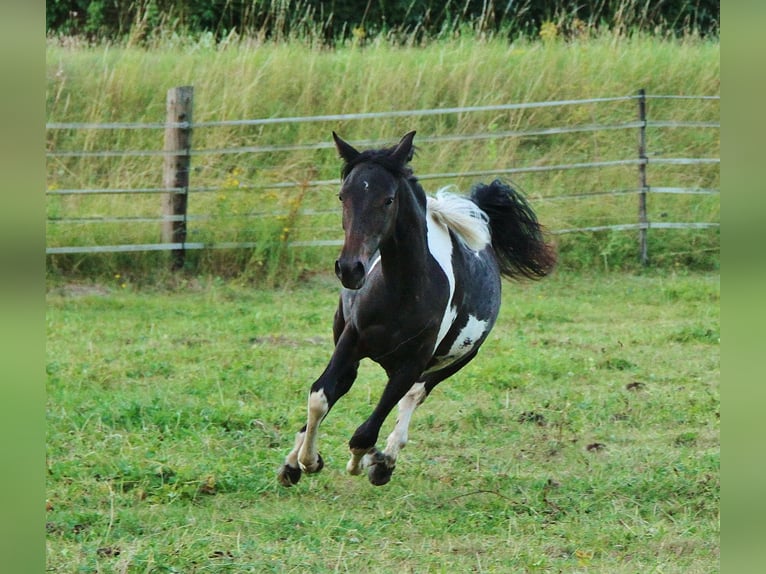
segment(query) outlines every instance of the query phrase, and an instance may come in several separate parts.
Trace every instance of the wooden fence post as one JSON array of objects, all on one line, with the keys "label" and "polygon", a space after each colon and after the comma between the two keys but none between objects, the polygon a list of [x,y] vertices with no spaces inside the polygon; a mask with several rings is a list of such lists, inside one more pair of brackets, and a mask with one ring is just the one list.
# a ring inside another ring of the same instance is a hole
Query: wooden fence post
[{"label": "wooden fence post", "polygon": [[167,93],[166,106],[166,123],[164,149],[166,153],[164,162],[163,187],[167,189],[172,188],[177,190],[163,194],[163,218],[161,236],[162,243],[180,243],[181,247],[171,251],[171,269],[176,270],[183,268],[185,259],[186,223],[190,166],[191,137],[192,131],[193,86],[183,86],[170,89]]},{"label": "wooden fence post", "polygon": [[639,175],[639,196],[638,215],[640,228],[639,231],[639,255],[642,266],[648,266],[648,254],[647,237],[648,227],[647,204],[647,194],[648,190],[646,169],[648,159],[646,153],[646,102],[645,89],[641,88],[638,92],[638,119],[640,123],[639,130],[638,147],[639,165],[638,163]]}]

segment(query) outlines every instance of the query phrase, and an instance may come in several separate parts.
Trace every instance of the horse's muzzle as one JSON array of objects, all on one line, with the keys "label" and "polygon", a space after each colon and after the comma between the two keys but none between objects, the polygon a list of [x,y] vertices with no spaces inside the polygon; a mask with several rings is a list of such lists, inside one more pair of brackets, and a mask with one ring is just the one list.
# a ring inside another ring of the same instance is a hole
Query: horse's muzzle
[{"label": "horse's muzzle", "polygon": [[360,260],[352,261],[343,261],[339,258],[335,263],[335,272],[344,287],[348,289],[355,290],[360,289],[364,284],[366,276],[366,270],[364,265]]}]

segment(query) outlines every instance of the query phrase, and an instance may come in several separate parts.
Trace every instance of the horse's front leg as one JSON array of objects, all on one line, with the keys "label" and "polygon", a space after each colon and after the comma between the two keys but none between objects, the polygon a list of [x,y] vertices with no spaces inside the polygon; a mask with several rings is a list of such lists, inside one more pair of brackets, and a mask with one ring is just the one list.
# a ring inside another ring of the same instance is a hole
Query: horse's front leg
[{"label": "horse's front leg", "polygon": [[278,475],[278,479],[281,484],[288,487],[294,485],[300,480],[302,472],[298,462],[298,455],[303,444],[305,436],[306,425],[296,434],[293,448],[286,457],[284,463],[280,469]]},{"label": "horse's front leg", "polygon": [[285,486],[291,486],[300,480],[302,472],[315,473],[320,471],[324,464],[318,450],[318,430],[320,424],[336,401],[350,389],[356,377],[359,361],[356,350],[356,334],[350,328],[341,334],[332,357],[326,369],[311,387],[308,400],[307,424],[297,433],[293,448],[287,455],[278,475],[279,482]]},{"label": "horse's front leg", "polygon": [[320,381],[312,387],[308,400],[308,411],[307,422],[303,432],[304,436],[298,454],[298,462],[301,470],[310,474],[318,472],[323,468],[324,464],[317,447],[318,439],[318,427],[329,411],[330,405],[326,395],[324,381]]}]

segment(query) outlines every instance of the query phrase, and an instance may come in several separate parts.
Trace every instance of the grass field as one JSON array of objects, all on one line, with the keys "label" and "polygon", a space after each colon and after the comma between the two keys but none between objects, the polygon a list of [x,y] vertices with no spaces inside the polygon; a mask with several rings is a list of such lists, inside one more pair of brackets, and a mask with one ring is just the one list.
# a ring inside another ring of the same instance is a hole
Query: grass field
[{"label": "grass field", "polygon": [[326,469],[288,490],[277,485],[276,472],[304,419],[307,388],[324,367],[331,350],[330,324],[337,294],[336,280],[317,274],[303,286],[285,290],[257,290],[233,281],[186,279],[162,288],[139,288],[121,276],[104,283],[51,283],[47,297],[47,372],[48,570],[58,572],[405,572],[498,572],[709,573],[718,571],[719,519],[719,274],[664,271],[638,274],[560,272],[537,284],[504,284],[504,304],[494,332],[473,364],[438,387],[414,417],[408,445],[388,486],[378,488],[345,473],[346,440],[371,410],[382,387],[382,370],[365,363],[355,386],[326,419],[320,438]]}]

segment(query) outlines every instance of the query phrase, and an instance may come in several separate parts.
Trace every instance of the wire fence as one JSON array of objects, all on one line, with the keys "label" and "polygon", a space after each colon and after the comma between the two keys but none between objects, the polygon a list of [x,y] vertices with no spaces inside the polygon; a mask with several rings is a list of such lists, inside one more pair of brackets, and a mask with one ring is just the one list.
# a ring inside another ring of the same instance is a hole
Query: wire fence
[{"label": "wire fence", "polygon": [[[616,169],[634,170],[632,178],[636,184],[577,192],[543,194],[535,198],[536,204],[625,196],[638,196],[637,220],[627,222],[555,227],[550,231],[561,234],[607,231],[638,231],[642,237],[642,260],[646,260],[646,232],[651,229],[706,229],[720,226],[719,221],[651,221],[646,212],[646,199],[651,195],[693,196],[718,195],[718,148],[710,149],[709,157],[689,157],[673,154],[671,149],[653,155],[646,143],[646,131],[683,130],[702,132],[721,129],[715,113],[708,118],[688,120],[650,119],[646,113],[646,101],[695,102],[718,102],[721,96],[651,95],[640,90],[637,94],[617,97],[378,112],[195,122],[173,121],[179,117],[169,115],[165,122],[133,123],[47,123],[48,134],[59,131],[70,133],[104,131],[123,132],[137,130],[163,131],[168,142],[168,133],[187,133],[225,128],[263,128],[267,126],[351,122],[421,118],[432,116],[456,118],[479,114],[590,106],[616,105],[625,106],[625,118],[621,121],[576,123],[572,125],[530,126],[524,129],[485,129],[476,131],[417,135],[420,147],[453,144],[491,145],[500,141],[538,141],[567,135],[624,132],[635,138],[636,145],[624,148],[626,157],[566,163],[546,163],[545,157],[533,158],[525,165],[508,166],[468,170],[417,173],[418,180],[443,182],[474,177],[503,177]],[[182,255],[186,250],[209,249],[252,249],[258,244],[253,240],[228,240],[213,237],[200,241],[189,241],[188,232],[194,233],[194,226],[207,221],[221,221],[221,213],[194,211],[190,195],[228,192],[259,193],[291,189],[337,188],[339,179],[323,177],[305,177],[268,181],[236,181],[234,185],[218,182],[195,183],[194,164],[228,156],[253,158],[256,166],[259,158],[275,154],[317,152],[335,149],[329,141],[302,142],[285,141],[195,148],[191,145],[164,149],[59,149],[50,143],[46,153],[49,165],[67,161],[67,171],[77,171],[77,162],[132,158],[165,160],[165,171],[169,161],[186,170],[182,185],[166,173],[163,185],[152,186],[116,185],[95,185],[91,187],[48,187],[49,208],[47,218],[49,229],[46,251],[47,255],[151,251],[171,251]],[[183,196],[182,210],[164,211],[159,215],[110,213],[84,214],[61,213],[49,202],[68,198],[79,201],[98,196],[129,196],[136,199],[155,195],[163,197]],[[75,235],[51,233],[51,226],[96,226],[123,225],[126,230],[137,224],[171,226],[175,233],[155,233],[158,242],[128,240],[123,243],[76,244]],[[677,166],[682,169],[693,170],[708,166],[716,172],[705,179],[708,185],[684,185],[690,178],[681,178],[682,185],[650,186],[646,170],[651,166]],[[290,247],[319,247],[342,244],[339,232],[328,229],[330,236],[288,239]],[[228,219],[283,218],[290,214],[290,209],[252,209],[245,213],[229,213]],[[338,217],[339,209],[331,206],[302,207],[294,214],[307,218],[322,216]],[[390,140],[361,139],[351,142],[360,148],[390,145]],[[163,182],[163,174],[158,170],[154,180]],[[185,117],[193,117],[190,108]]]}]

